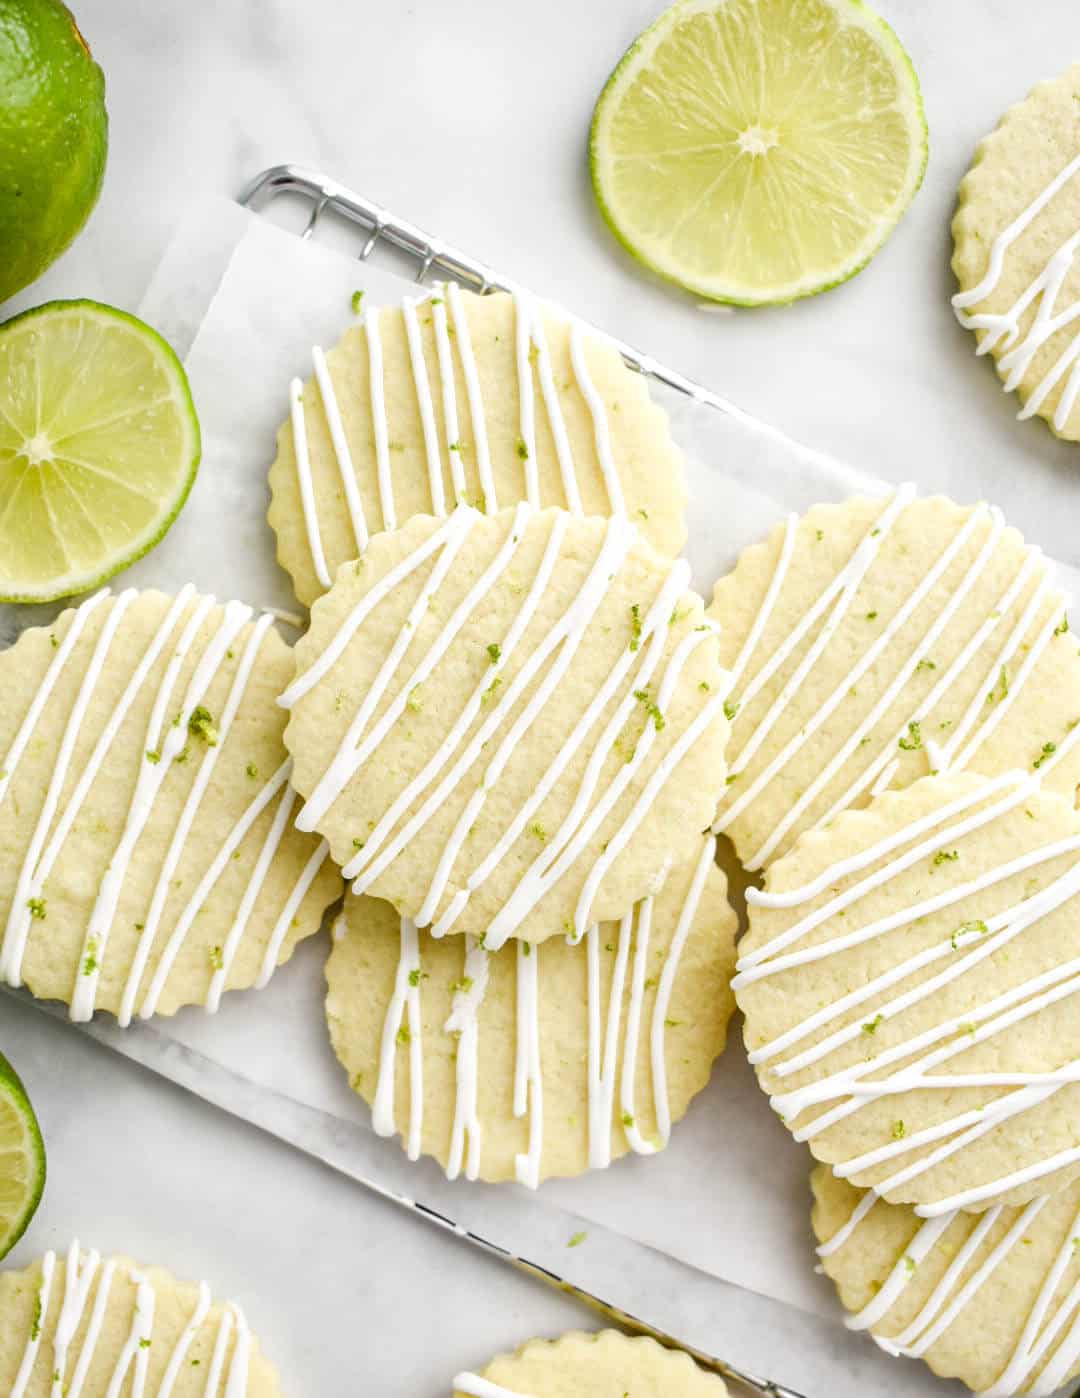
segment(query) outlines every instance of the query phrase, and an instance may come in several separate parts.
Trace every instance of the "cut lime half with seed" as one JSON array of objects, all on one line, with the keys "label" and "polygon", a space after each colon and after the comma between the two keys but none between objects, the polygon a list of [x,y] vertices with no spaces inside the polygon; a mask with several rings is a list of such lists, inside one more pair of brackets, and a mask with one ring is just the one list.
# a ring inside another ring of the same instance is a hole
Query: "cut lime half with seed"
[{"label": "cut lime half with seed", "polygon": [[7,1060],[0,1053],[0,1260],[8,1254],[24,1233],[40,1202],[46,1178],[45,1150],[37,1121],[22,1083]]},{"label": "cut lime half with seed", "polygon": [[927,157],[927,132],[919,88],[910,60],[892,30],[860,0],[680,0],[637,40],[617,67],[596,104],[589,153],[594,189],[606,221],[632,254],[655,271],[703,298],[747,305],[782,303],[827,289],[857,273],[883,244],[921,184]]},{"label": "cut lime half with seed", "polygon": [[199,427],[186,376],[173,350],[154,330],[133,316],[93,301],[54,301],[0,325],[0,601],[37,602],[72,595],[96,586],[148,551],[169,530],[191,488],[200,457]]}]

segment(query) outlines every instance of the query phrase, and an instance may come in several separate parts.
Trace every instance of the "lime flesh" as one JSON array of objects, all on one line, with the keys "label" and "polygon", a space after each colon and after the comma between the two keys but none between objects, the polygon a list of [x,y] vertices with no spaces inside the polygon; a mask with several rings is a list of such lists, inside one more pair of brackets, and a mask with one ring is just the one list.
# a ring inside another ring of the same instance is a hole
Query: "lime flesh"
[{"label": "lime flesh", "polygon": [[917,81],[909,59],[892,30],[859,0],[680,0],[634,43],[608,81],[594,113],[589,152],[594,189],[608,224],[635,257],[663,276],[707,299],[750,305],[784,302],[825,290],[858,272],[887,239],[920,185],[927,158],[926,125]]},{"label": "lime flesh", "polygon": [[39,1204],[44,1188],[46,1173],[45,1151],[37,1121],[24,1088],[8,1061],[0,1053],[0,1260],[8,1254],[24,1233]]},{"label": "lime flesh", "polygon": [[137,318],[91,301],[52,302],[0,325],[0,601],[42,601],[86,591],[141,556],[164,535],[185,501],[199,464],[200,444],[198,423],[184,370],[166,342]]}]

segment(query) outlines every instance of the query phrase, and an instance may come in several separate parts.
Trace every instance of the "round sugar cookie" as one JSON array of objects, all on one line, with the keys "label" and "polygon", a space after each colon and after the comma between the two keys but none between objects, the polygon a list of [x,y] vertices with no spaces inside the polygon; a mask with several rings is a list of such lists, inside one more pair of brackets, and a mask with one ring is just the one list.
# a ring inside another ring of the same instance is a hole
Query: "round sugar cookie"
[{"label": "round sugar cookie", "polygon": [[1038,790],[1038,774],[1009,773],[989,780],[966,773],[927,778],[876,799],[866,810],[841,814],[828,830],[809,833],[767,872],[764,892],[748,891],[749,929],[741,943],[735,993],[746,1018],[745,1039],[761,1083],[788,1129],[841,1176],[932,1217],[958,1207],[980,1211],[999,1202],[1015,1205],[1068,1184],[1080,1174],[1080,1030],[1074,997],[1080,986],[1080,812],[1059,796]]},{"label": "round sugar cookie", "polygon": [[290,415],[278,433],[278,454],[270,472],[270,523],[278,539],[278,559],[291,576],[298,598],[307,605],[329,587],[340,564],[362,553],[371,534],[400,527],[418,512],[442,516],[465,502],[490,514],[524,500],[538,507],[555,505],[586,514],[628,513],[659,552],[680,554],[686,540],[686,495],[681,454],[671,438],[666,413],[651,401],[643,377],[627,367],[616,348],[523,294],[475,295],[449,283],[393,308],[364,307],[363,317],[328,354],[313,349],[313,377],[290,387]]},{"label": "round sugar cookie", "polygon": [[146,1398],[200,1398],[227,1392],[230,1398],[276,1398],[282,1392],[275,1369],[263,1355],[238,1304],[215,1301],[206,1282],[193,1285],[179,1282],[159,1268],[145,1268],[124,1257],[103,1258],[95,1251],[83,1251],[75,1241],[64,1256],[50,1253],[24,1271],[0,1273],[0,1391],[10,1398],[48,1398],[60,1392],[68,1398],[102,1398],[114,1394],[141,1393]]},{"label": "round sugar cookie", "polygon": [[382,1135],[398,1134],[413,1160],[423,1153],[437,1158],[451,1178],[516,1179],[535,1188],[542,1179],[606,1166],[629,1150],[649,1155],[667,1144],[672,1126],[706,1083],[724,1045],[734,1002],[730,989],[737,921],[715,858],[715,839],[707,838],[694,858],[674,869],[658,896],[643,901],[623,921],[592,927],[581,944],[555,937],[536,947],[519,942],[490,954],[469,938],[432,939],[376,898],[348,897],[327,967],[327,1015],[333,1045],[354,1089],[374,1107],[374,1128]]},{"label": "round sugar cookie", "polygon": [[1063,438],[1080,441],[1080,337],[1074,318],[1080,305],[1080,265],[1075,256],[1080,231],[1080,63],[1074,63],[1061,77],[1038,84],[1024,101],[1008,110],[995,130],[979,144],[972,167],[961,182],[952,229],[954,241],[953,268],[960,290],[952,299],[960,323],[976,332],[979,354],[991,353],[1006,390],[1019,392],[1022,419],[1038,414]]},{"label": "round sugar cookie", "polygon": [[220,606],[188,585],[175,598],[153,591],[102,592],[61,615],[50,629],[27,630],[0,660],[0,980],[70,1005],[72,1019],[87,1020],[100,1008],[124,1022],[198,1002],[215,1009],[224,990],[264,984],[301,939],[318,931],[324,910],[342,889],[325,844],[292,828],[295,798],[288,784],[291,764],[282,742],[284,717],[273,701],[292,673],[291,653],[270,623],[239,602]]},{"label": "round sugar cookie", "polygon": [[721,659],[734,673],[728,711],[733,716],[728,779],[715,828],[730,835],[745,866],[757,869],[786,852],[803,831],[823,827],[843,809],[865,805],[871,794],[947,767],[996,774],[1014,767],[1041,770],[1046,786],[1072,797],[1079,781],[1080,651],[1065,616],[1066,603],[1044,558],[989,505],[961,506],[943,497],[915,498],[913,487],[902,487],[891,498],[855,498],[790,517],[743,554],[734,570],[717,583],[710,613],[722,622]]},{"label": "round sugar cookie", "polygon": [[384,898],[421,927],[484,936],[491,951],[513,936],[532,942],[622,916],[660,886],[674,862],[689,857],[712,818],[724,782],[725,686],[715,631],[688,585],[689,565],[658,556],[624,517],[584,517],[521,505],[491,518],[463,506],[447,519],[417,516],[399,531],[374,536],[362,561],[341,566],[334,588],[313,608],[311,628],[295,648],[297,677],[279,701],[292,711],[284,739],[295,760],[293,783],[304,800],[297,824],[323,834],[355,890]]},{"label": "round sugar cookie", "polygon": [[851,1329],[864,1330],[889,1354],[923,1359],[938,1376],[960,1379],[975,1391],[1041,1395],[1046,1398],[1080,1375],[1080,1184],[1051,1195],[1041,1195],[1023,1207],[991,1209],[980,1214],[958,1211],[924,1221],[910,1207],[890,1204],[837,1178],[824,1166],[813,1172],[813,1224],[823,1271],[835,1284]]},{"label": "round sugar cookie", "polygon": [[685,1353],[665,1348],[649,1337],[630,1337],[613,1329],[597,1332],[573,1332],[555,1340],[532,1339],[512,1354],[498,1356],[478,1373],[460,1373],[453,1381],[454,1398],[628,1398],[724,1398],[728,1391],[723,1379],[702,1369]]}]

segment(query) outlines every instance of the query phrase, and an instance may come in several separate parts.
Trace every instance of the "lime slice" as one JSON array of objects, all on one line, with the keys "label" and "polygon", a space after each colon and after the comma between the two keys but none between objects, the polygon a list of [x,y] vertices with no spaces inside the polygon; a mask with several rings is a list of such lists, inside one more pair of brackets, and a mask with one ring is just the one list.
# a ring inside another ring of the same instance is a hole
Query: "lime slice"
[{"label": "lime slice", "polygon": [[46,1178],[46,1164],[44,1147],[37,1121],[23,1086],[8,1061],[0,1053],[0,1259],[6,1256],[24,1233],[40,1202]]},{"label": "lime slice", "polygon": [[134,317],[93,301],[54,301],[0,325],[0,601],[44,601],[88,590],[137,559],[162,538],[181,508],[194,480],[200,454],[199,427],[186,377],[174,352],[156,332]]},{"label": "lime slice", "polygon": [[592,180],[605,220],[633,255],[661,275],[705,298],[748,305],[781,303],[825,290],[859,272],[886,240],[921,184],[927,157],[927,131],[917,79],[907,55],[889,26],[858,0],[681,0],[637,39],[610,78],[595,108],[590,145]]}]

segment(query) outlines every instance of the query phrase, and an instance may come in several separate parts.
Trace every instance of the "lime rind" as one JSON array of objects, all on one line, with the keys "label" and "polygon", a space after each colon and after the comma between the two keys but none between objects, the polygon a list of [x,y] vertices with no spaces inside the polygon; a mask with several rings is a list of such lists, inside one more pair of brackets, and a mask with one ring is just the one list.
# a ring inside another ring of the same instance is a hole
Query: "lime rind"
[{"label": "lime rind", "polygon": [[843,14],[848,24],[857,24],[877,39],[882,49],[892,57],[894,72],[907,78],[907,87],[897,84],[904,96],[904,113],[912,138],[913,159],[909,163],[906,179],[891,211],[847,260],[824,277],[811,276],[804,282],[765,291],[753,290],[715,277],[707,281],[695,278],[645,250],[634,234],[628,232],[617,216],[605,183],[605,136],[619,99],[634,76],[646,68],[648,61],[679,21],[693,14],[718,9],[726,0],[678,0],[632,43],[613,70],[599,96],[590,125],[588,151],[591,181],[598,207],[610,231],[631,256],[663,280],[708,301],[748,308],[767,305],[783,305],[828,291],[858,275],[879,252],[903,216],[921,186],[929,158],[929,136],[920,84],[912,61],[892,27],[863,0],[827,0],[832,9]]},{"label": "lime rind", "polygon": [[24,1235],[39,1206],[46,1183],[47,1167],[45,1147],[37,1119],[23,1084],[8,1060],[0,1052],[0,1098],[5,1098],[14,1108],[25,1127],[27,1149],[33,1167],[33,1181],[22,1210],[0,1235],[0,1260],[7,1256]]},{"label": "lime rind", "polygon": [[0,342],[39,323],[47,329],[50,318],[80,317],[112,327],[127,326],[150,351],[153,364],[164,376],[183,438],[175,486],[165,493],[145,528],[122,546],[87,568],[59,573],[39,582],[0,579],[0,603],[41,603],[68,597],[95,589],[153,549],[171,528],[191,492],[201,459],[201,433],[191,389],[184,368],[172,347],[157,331],[132,314],[90,299],[56,300],[16,315],[0,326]]}]

